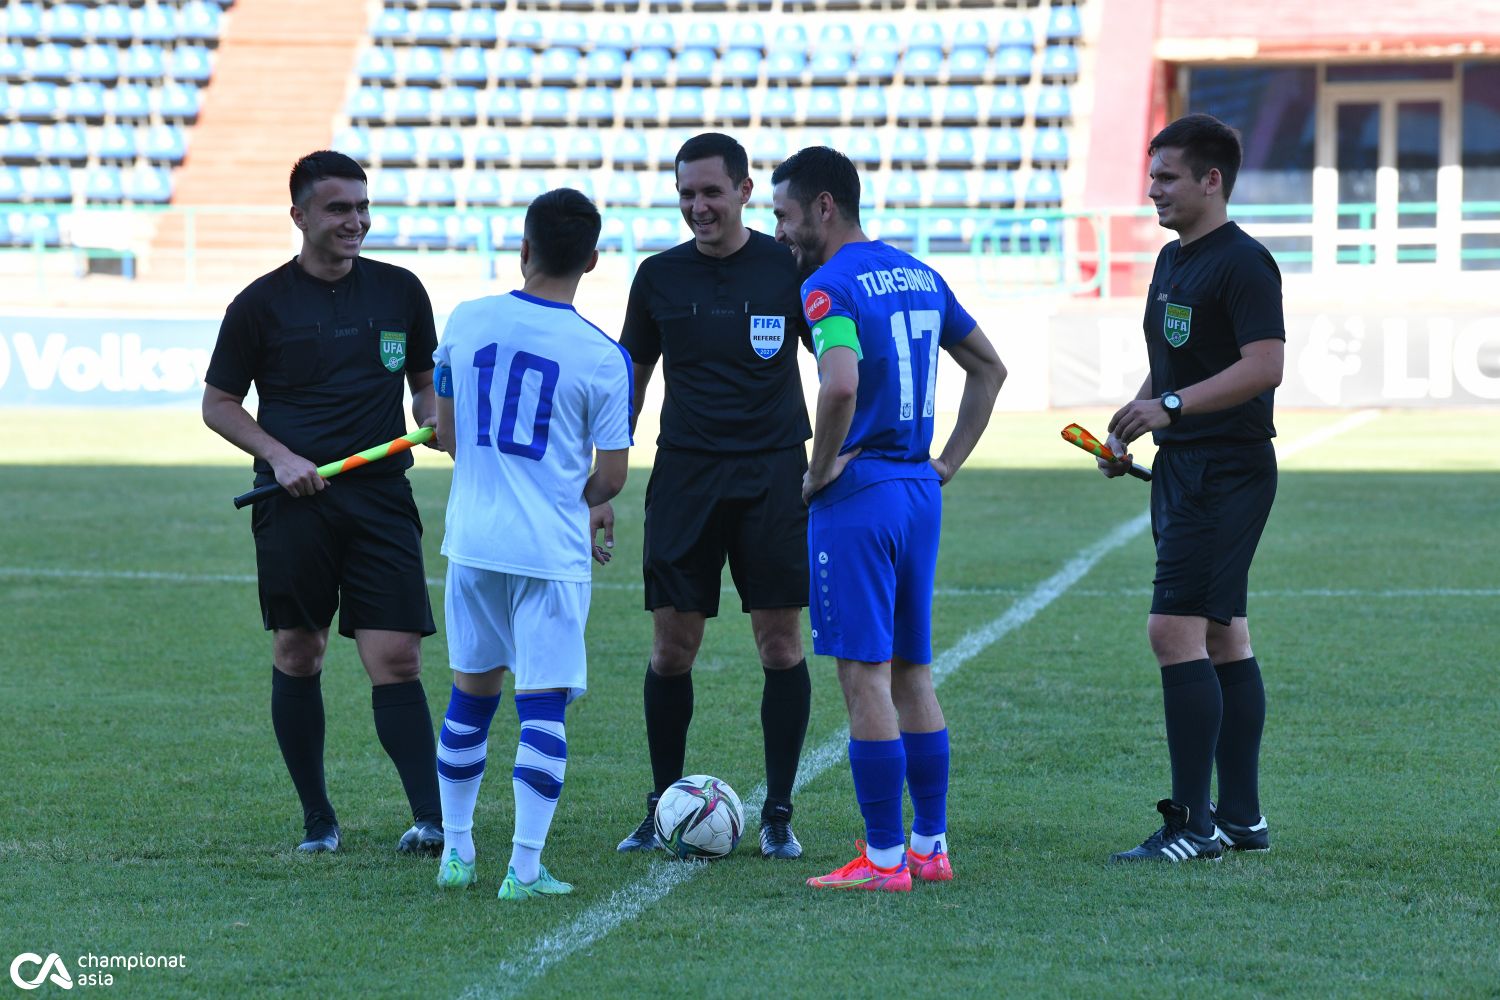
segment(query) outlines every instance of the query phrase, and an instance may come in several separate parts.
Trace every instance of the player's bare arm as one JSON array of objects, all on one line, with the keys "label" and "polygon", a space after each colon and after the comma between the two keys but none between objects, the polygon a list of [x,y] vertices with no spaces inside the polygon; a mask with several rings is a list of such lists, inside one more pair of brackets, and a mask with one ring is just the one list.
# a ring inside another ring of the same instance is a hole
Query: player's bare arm
[{"label": "player's bare arm", "polygon": [[[614,514],[610,501],[624,486],[628,472],[628,449],[596,450],[596,465],[585,485],[584,498],[590,509],[590,530],[592,557],[602,566],[612,559]],[[602,529],[604,533],[602,545],[598,534]]]},{"label": "player's bare arm", "polygon": [[802,496],[805,501],[836,479],[850,460],[858,454],[858,448],[840,456],[839,451],[847,437],[854,414],[859,383],[858,358],[853,349],[840,345],[827,349],[819,360],[820,383],[816,407],[816,420],[809,468],[804,478]]},{"label": "player's bare arm", "polygon": [[[1199,383],[1178,390],[1184,415],[1216,412],[1236,406],[1280,385],[1284,366],[1284,342],[1275,337],[1244,344],[1240,359],[1219,373]],[[1157,398],[1137,399],[1118,410],[1110,421],[1109,430],[1113,437],[1126,444],[1151,431],[1163,429],[1170,424],[1170,418]]]},{"label": "player's bare arm", "polygon": [[639,416],[644,405],[648,386],[656,366],[655,362],[647,364],[632,362],[633,394],[630,417],[630,429],[634,436]]},{"label": "player's bare arm", "polygon": [[[408,385],[412,399],[412,413],[414,421],[418,427],[435,426],[436,422],[434,379],[434,370],[430,369],[424,372],[408,372]],[[442,450],[441,446],[436,440],[427,442],[425,446],[438,450]]]},{"label": "player's bare arm", "polygon": [[945,486],[953,477],[972,451],[988,424],[999,391],[1008,373],[993,346],[980,328],[976,326],[967,336],[947,348],[949,355],[964,370],[966,377],[955,426],[939,456],[931,462]]},{"label": "player's bare arm", "polygon": [[278,440],[266,432],[243,406],[243,396],[237,396],[206,384],[201,408],[205,425],[242,450],[269,463],[278,482],[291,496],[304,496],[323,490],[328,482],[317,474],[317,466],[305,458],[292,452]]}]

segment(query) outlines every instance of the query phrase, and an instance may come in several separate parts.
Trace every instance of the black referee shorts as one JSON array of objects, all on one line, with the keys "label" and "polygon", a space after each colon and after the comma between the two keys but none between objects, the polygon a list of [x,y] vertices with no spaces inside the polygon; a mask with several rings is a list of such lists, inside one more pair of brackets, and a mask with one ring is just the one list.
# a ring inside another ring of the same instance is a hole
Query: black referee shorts
[{"label": "black referee shorts", "polygon": [[281,493],[255,506],[252,522],[257,558],[260,599],[265,629],[304,628],[318,631],[327,628],[339,608],[339,633],[352,637],[356,629],[379,629],[432,635],[435,630],[423,564],[422,527],[409,482],[402,476],[339,478],[318,494],[299,498]]},{"label": "black referee shorts", "polygon": [[643,562],[646,610],[668,607],[715,617],[718,612],[722,570],[726,559],[744,610],[808,606],[807,509],[801,498],[801,483],[808,464],[801,445],[766,452],[718,454],[659,449],[646,490]]},{"label": "black referee shorts", "polygon": [[1267,441],[1241,445],[1167,446],[1160,449],[1153,465],[1151,516],[1157,558],[1151,614],[1204,617],[1223,625],[1247,614],[1248,573],[1277,491],[1277,466],[1273,445]]}]

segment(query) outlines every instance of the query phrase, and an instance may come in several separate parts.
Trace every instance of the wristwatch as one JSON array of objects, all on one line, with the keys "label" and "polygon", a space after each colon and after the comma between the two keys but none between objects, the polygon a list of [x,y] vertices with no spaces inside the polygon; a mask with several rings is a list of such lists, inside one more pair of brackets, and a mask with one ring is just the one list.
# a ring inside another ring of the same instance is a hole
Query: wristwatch
[{"label": "wristwatch", "polygon": [[1173,391],[1168,391],[1162,395],[1160,402],[1162,407],[1168,415],[1171,424],[1177,423],[1182,414],[1182,401],[1179,395]]}]

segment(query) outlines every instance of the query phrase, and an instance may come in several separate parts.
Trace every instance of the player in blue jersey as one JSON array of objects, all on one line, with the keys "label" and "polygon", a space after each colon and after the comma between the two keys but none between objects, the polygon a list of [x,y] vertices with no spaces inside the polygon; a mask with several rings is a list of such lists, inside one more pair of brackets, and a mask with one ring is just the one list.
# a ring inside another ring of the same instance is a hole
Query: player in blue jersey
[{"label": "player in blue jersey", "polygon": [[476,882],[473,814],[486,761],[488,730],[499,703],[503,674],[512,670],[520,732],[512,779],[515,813],[510,866],[498,892],[501,899],[520,900],[572,891],[539,861],[563,784],[568,753],[564,708],[587,687],[584,629],[590,602],[590,553],[603,564],[608,553],[591,542],[591,529],[604,528],[609,545],[614,517],[608,503],[625,483],[630,432],[631,372],[625,351],[571,307],[580,278],[596,264],[600,216],[587,197],[566,187],[540,196],[528,208],[520,251],[523,290],[462,303],[453,312],[437,351],[438,439],[456,462],[442,550],[449,562],[446,584],[446,628],[454,684],[439,741],[437,767],[443,808],[444,850],[436,882],[446,888],[466,888]]},{"label": "player in blue jersey", "polygon": [[[947,726],[931,678],[931,609],[942,508],[939,487],[950,481],[982,435],[1007,371],[990,343],[938,273],[909,254],[865,236],[859,222],[859,175],[847,157],[827,147],[809,147],[782,163],[772,176],[777,239],[789,246],[805,274],[803,305],[817,352],[820,378],[812,452],[802,494],[809,504],[810,610],[815,653],[835,657],[850,719],[849,758],[867,836],[856,859],[827,875],[807,880],[815,888],[910,891],[912,879],[951,880],[945,819],[949,758]],[[939,457],[931,457],[938,348],[945,349],[967,374],[956,424]],[[914,813],[910,851],[902,820],[903,785],[910,791]]]}]

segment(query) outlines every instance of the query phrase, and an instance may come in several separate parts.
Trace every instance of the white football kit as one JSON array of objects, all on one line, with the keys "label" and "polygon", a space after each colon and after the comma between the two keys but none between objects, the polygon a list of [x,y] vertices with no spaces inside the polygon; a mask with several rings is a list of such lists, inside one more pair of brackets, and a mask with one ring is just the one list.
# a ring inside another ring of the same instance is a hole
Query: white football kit
[{"label": "white football kit", "polygon": [[454,467],[442,551],[449,563],[445,599],[450,665],[460,672],[484,672],[505,665],[516,673],[516,690],[568,688],[570,701],[587,687],[583,637],[589,602],[591,538],[583,492],[595,451],[630,447],[631,367],[624,349],[567,305],[516,292],[464,302],[452,312],[433,360],[451,369],[454,411]]}]

